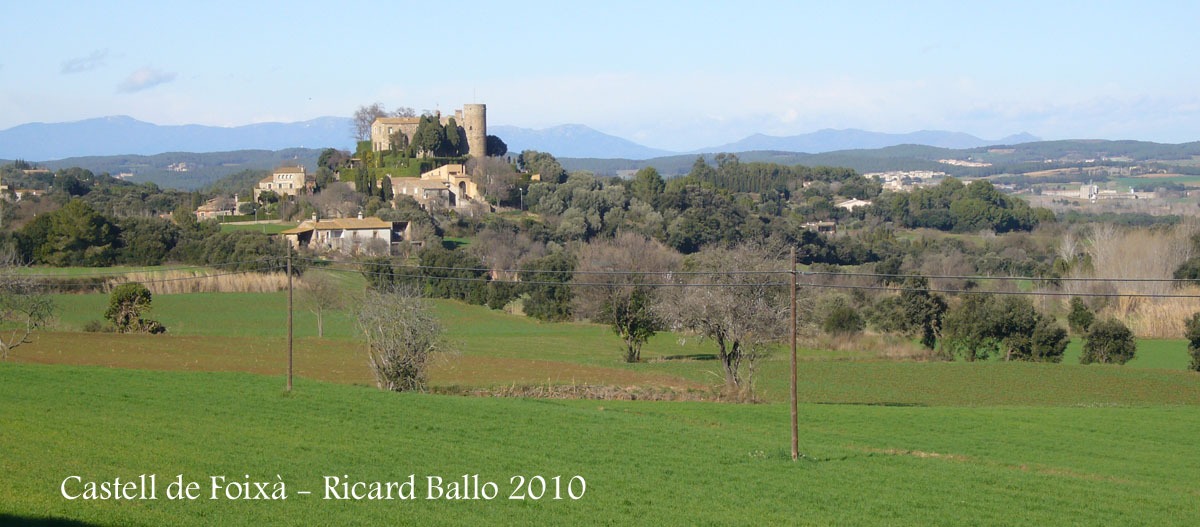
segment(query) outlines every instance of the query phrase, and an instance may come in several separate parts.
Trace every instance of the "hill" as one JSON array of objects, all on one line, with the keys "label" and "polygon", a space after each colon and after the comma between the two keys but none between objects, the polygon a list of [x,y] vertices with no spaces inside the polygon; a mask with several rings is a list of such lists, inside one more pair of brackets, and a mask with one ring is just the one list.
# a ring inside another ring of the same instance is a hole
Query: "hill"
[{"label": "hill", "polygon": [[736,142],[698,150],[691,153],[743,152],[754,151],[779,151],[817,153],[856,149],[873,149],[910,144],[955,149],[965,149],[998,144],[1007,145],[1039,141],[1037,137],[1024,133],[997,140],[985,140],[966,133],[943,131],[921,131],[903,134],[880,133],[855,129],[824,129],[816,132],[783,137],[755,134]]},{"label": "hill", "polygon": [[[1052,168],[1107,165],[1116,166],[1150,165],[1158,169],[1190,174],[1198,171],[1193,158],[1200,156],[1200,142],[1167,144],[1139,141],[1066,140],[1062,141],[1047,141],[957,149],[911,144],[872,149],[843,150],[813,154],[773,150],[740,151],[728,150],[744,162],[768,162],[786,165],[835,166],[852,168],[861,173],[901,170],[922,170],[941,171],[957,177],[976,177],[1003,174],[1019,174]],[[567,170],[586,170],[602,175],[615,175],[620,171],[636,170],[651,165],[667,177],[686,174],[698,156],[702,155],[712,163],[713,154],[683,154],[642,160],[632,159],[565,158],[559,160]],[[985,166],[968,166],[948,164],[942,160],[972,161]]]},{"label": "hill", "polygon": [[53,170],[72,167],[81,167],[98,174],[107,173],[115,177],[126,174],[123,179],[137,183],[151,182],[165,188],[188,190],[202,189],[228,175],[246,170],[270,170],[285,164],[301,164],[311,171],[315,170],[321,150],[296,148],[275,151],[261,150],[246,150],[206,153],[172,152],[148,156],[132,155],[76,157],[41,163],[37,165]]}]

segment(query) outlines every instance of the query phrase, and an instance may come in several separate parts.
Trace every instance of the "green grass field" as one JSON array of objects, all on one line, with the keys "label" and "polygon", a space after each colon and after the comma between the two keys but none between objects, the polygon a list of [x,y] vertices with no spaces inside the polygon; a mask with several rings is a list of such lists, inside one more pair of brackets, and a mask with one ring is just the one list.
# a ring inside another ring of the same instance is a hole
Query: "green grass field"
[{"label": "green grass field", "polygon": [[[313,317],[296,299],[296,392],[282,392],[286,353],[286,293],[155,295],[152,316],[170,328],[166,336],[79,332],[88,321],[100,319],[108,298],[103,294],[57,295],[58,324],[0,364],[0,475],[0,524],[58,519],[90,524],[631,524],[707,525],[766,524],[1010,525],[1015,524],[1195,524],[1200,518],[1194,482],[1200,459],[1194,433],[1200,423],[1200,375],[1186,371],[1186,344],[1179,340],[1141,340],[1137,358],[1125,366],[1078,365],[1079,342],[1072,343],[1063,364],[884,361],[876,350],[801,350],[799,384],[802,462],[788,457],[787,355],[778,352],[760,366],[758,389],[764,404],[517,399],[386,393],[376,390],[348,313],[328,315],[325,338],[316,337]],[[707,390],[721,383],[711,343],[662,333],[648,342],[641,365],[619,361],[620,342],[607,327],[591,324],[549,324],[454,301],[433,302],[457,351],[433,366],[430,381],[437,387],[585,384]],[[161,488],[178,474],[201,482],[208,498],[210,475],[287,482],[287,501],[93,501],[70,501],[59,496],[59,485],[71,474],[90,479],[127,478],[158,473]],[[322,476],[391,481],[412,475],[424,491],[426,475],[454,480],[471,473],[497,483],[502,495],[493,501],[323,501]],[[580,500],[508,500],[511,476],[584,477],[588,490]],[[350,290],[363,286],[355,275],[337,275]]]},{"label": "green grass field", "polygon": [[[1194,483],[1200,460],[1193,432],[1200,426],[1200,411],[1194,406],[1111,408],[984,408],[803,405],[800,410],[802,462],[789,460],[786,404],[754,405],[498,399],[387,393],[368,388],[301,381],[292,395],[282,393],[280,377],[243,374],[160,372],[0,363],[0,412],[5,453],[0,460],[7,481],[0,489],[0,520],[9,523],[51,518],[110,525],[145,524],[577,524],[763,525],[896,524],[920,525],[1105,524],[1190,525],[1200,520]],[[427,495],[426,476],[455,480],[468,473],[498,484],[496,500],[324,501],[323,476],[344,476],[363,481],[400,481],[413,474],[422,499]],[[73,474],[90,481],[142,475],[159,475],[158,501],[68,501],[59,495],[63,480]],[[509,500],[512,476],[583,477],[588,487],[580,499]],[[285,481],[290,496],[284,501],[210,500],[212,475],[238,480]],[[167,482],[178,475],[200,482],[204,500],[172,501],[163,496]]]},{"label": "green grass field", "polygon": [[296,223],[248,224],[238,224],[222,223],[220,226],[222,232],[239,231],[247,231],[262,232],[268,234],[277,234],[283,231],[296,227]]},{"label": "green grass field", "polygon": [[[854,353],[804,349],[801,353],[801,398],[806,401],[863,404],[980,405],[1129,404],[1200,404],[1200,383],[1184,370],[1188,361],[1184,340],[1141,341],[1139,355],[1125,367],[1078,365],[1079,342],[1072,343],[1062,364],[898,362],[878,359],[869,349]],[[651,381],[680,388],[716,387],[722,382],[712,343],[669,333],[656,335],[642,351],[646,362],[630,365],[619,361],[620,340],[605,326],[580,323],[547,324],[502,312],[450,301],[433,302],[458,353],[440,364],[432,376],[434,384],[446,386],[524,383],[558,384]],[[286,352],[286,293],[197,293],[155,296],[152,317],[164,323],[170,332],[162,337],[77,333],[88,321],[100,320],[108,300],[105,294],[58,295],[60,332],[41,336],[41,341],[17,352],[17,357],[32,361],[180,370],[185,357],[196,360],[187,369],[226,371],[281,372],[279,357]],[[345,311],[326,315],[326,339],[316,339],[315,316],[297,298],[294,323],[300,368],[313,378],[364,384],[371,379],[351,318]],[[780,350],[762,364],[757,387],[766,400],[781,401],[787,399],[787,354]]]}]

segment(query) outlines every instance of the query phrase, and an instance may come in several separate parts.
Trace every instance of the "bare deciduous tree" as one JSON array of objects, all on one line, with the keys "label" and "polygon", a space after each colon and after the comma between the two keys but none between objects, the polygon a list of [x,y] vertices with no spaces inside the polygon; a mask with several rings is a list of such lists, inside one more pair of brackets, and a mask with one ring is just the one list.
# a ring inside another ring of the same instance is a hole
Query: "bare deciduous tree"
[{"label": "bare deciduous tree", "polygon": [[427,386],[427,367],[434,355],[446,348],[442,327],[425,302],[412,289],[397,288],[385,291],[369,291],[357,313],[357,323],[367,342],[369,364],[380,388],[395,391],[421,391]]},{"label": "bare deciduous tree", "polygon": [[517,274],[514,270],[518,268],[521,261],[527,258],[540,258],[546,254],[546,248],[544,243],[531,239],[529,235],[501,225],[487,227],[478,234],[474,243],[468,246],[467,250],[486,264],[491,271],[493,280],[517,280]]},{"label": "bare deciduous tree", "polygon": [[[1191,256],[1192,247],[1191,236],[1195,229],[1192,225],[1184,224],[1168,230],[1119,229],[1110,224],[1095,225],[1089,240],[1088,252],[1092,259],[1093,277],[1139,279],[1170,279],[1177,268]],[[1123,291],[1151,294],[1168,294],[1171,290],[1171,282],[1125,282],[1119,285]]]},{"label": "bare deciduous tree", "polygon": [[477,158],[473,157],[467,161],[466,168],[472,179],[478,186],[482,188],[485,195],[499,202],[508,198],[515,186],[517,176],[515,167],[502,158],[496,157]]},{"label": "bare deciduous tree", "polygon": [[331,311],[344,308],[345,302],[345,296],[339,284],[326,273],[310,270],[305,273],[299,289],[299,301],[304,305],[315,315],[319,337],[323,337],[323,321],[325,314]]},{"label": "bare deciduous tree", "polygon": [[338,182],[329,185],[318,194],[301,198],[313,206],[322,218],[334,218],[353,217],[363,207],[363,195],[354,191],[349,183]]},{"label": "bare deciduous tree", "polygon": [[359,141],[364,141],[370,138],[372,124],[378,117],[387,117],[388,113],[381,103],[376,102],[369,105],[359,107],[354,113],[352,118],[354,129],[354,137]]},{"label": "bare deciduous tree", "polygon": [[6,258],[0,265],[0,329],[0,360],[7,360],[11,350],[29,342],[33,332],[44,327],[53,316],[54,305],[51,299],[43,292],[34,279],[18,273],[13,258]]},{"label": "bare deciduous tree", "polygon": [[[658,331],[665,328],[663,316],[655,309],[659,291],[648,284],[662,283],[669,279],[669,272],[678,269],[681,257],[678,253],[655,241],[636,233],[624,232],[609,240],[598,240],[583,246],[579,252],[575,278],[576,284],[573,311],[579,316],[598,322],[609,324],[624,343],[623,357],[626,362],[639,362],[642,345]],[[600,274],[613,271],[633,273],[625,274]]]},{"label": "bare deciduous tree", "polygon": [[718,356],[723,368],[727,391],[736,397],[749,398],[753,396],[753,378],[757,361],[767,355],[770,344],[782,341],[789,330],[789,301],[787,287],[779,284],[786,281],[786,274],[769,273],[788,270],[786,259],[751,246],[743,246],[733,249],[706,249],[694,254],[684,271],[712,272],[716,274],[688,275],[688,282],[704,286],[681,287],[664,296],[661,306],[677,328],[690,330],[714,341],[718,347]]}]

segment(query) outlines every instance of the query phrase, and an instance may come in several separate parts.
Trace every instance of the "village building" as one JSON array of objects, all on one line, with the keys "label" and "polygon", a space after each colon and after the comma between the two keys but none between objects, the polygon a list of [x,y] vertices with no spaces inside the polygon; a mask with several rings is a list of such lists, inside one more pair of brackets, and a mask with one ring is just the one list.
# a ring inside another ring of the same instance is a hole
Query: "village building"
[{"label": "village building", "polygon": [[229,197],[219,196],[207,201],[195,210],[196,219],[200,221],[226,216],[231,216],[236,214],[238,204],[235,197]]},{"label": "village building", "polygon": [[46,191],[34,189],[15,189],[11,188],[7,185],[0,185],[0,198],[12,202],[19,202],[23,199],[30,197],[40,197],[46,194]]},{"label": "village building", "polygon": [[259,181],[253,193],[254,200],[257,201],[263,192],[271,191],[281,196],[296,196],[303,193],[311,193],[315,188],[316,181],[314,175],[307,174],[304,166],[289,166],[275,169],[272,174]]},{"label": "village building", "polygon": [[852,211],[857,208],[872,205],[872,201],[854,198],[840,202],[835,205],[836,207],[845,209],[849,211]]},{"label": "village building", "polygon": [[810,231],[828,235],[836,234],[837,230],[837,223],[833,221],[815,221],[803,223],[801,226]]},{"label": "village building", "polygon": [[306,248],[321,253],[334,252],[352,256],[365,255],[390,255],[394,247],[409,240],[411,233],[410,222],[392,222],[373,217],[364,218],[360,215],[356,218],[320,219],[306,220],[296,227],[280,233],[294,249]]},{"label": "village building", "polygon": [[487,203],[476,182],[471,180],[463,164],[449,164],[424,173],[418,178],[391,177],[394,197],[407,196],[414,198],[424,209],[452,208],[457,209],[465,208],[477,203]]}]

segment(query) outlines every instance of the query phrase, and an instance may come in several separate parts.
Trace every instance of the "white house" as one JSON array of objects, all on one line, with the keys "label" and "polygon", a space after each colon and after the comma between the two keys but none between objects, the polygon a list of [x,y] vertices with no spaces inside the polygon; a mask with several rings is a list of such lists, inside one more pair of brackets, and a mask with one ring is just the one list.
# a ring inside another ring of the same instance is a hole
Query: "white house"
[{"label": "white house", "polygon": [[281,233],[292,247],[299,249],[306,247],[318,252],[337,252],[349,255],[358,255],[362,254],[379,255],[390,254],[393,246],[408,240],[410,234],[410,224],[406,222],[392,222],[373,217],[365,218],[356,218],[306,220],[295,228],[286,230]]},{"label": "white house", "polygon": [[863,200],[855,198],[846,200],[836,204],[836,207],[845,209],[851,211],[859,207],[869,206],[872,205],[872,201],[868,200]]}]

